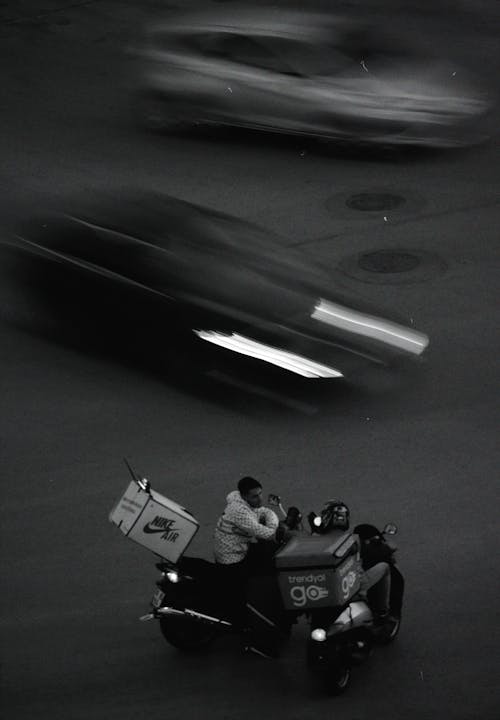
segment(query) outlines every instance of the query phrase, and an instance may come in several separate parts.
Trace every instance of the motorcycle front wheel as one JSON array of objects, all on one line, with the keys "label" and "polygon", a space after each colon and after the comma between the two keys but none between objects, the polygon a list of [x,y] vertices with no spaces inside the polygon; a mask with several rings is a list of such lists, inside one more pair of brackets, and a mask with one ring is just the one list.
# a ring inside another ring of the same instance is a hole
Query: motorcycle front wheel
[{"label": "motorcycle front wheel", "polygon": [[217,634],[217,627],[211,624],[189,618],[177,617],[162,617],[159,621],[162,634],[167,642],[178,649],[187,652],[193,652],[208,647],[213,641]]},{"label": "motorcycle front wheel", "polygon": [[314,686],[330,695],[336,696],[341,694],[349,687],[351,676],[351,664],[342,649],[337,646],[324,653],[322,652],[318,655],[314,646],[310,646],[308,654],[308,665],[310,676]]},{"label": "motorcycle front wheel", "polygon": [[331,664],[325,671],[323,678],[323,685],[328,694],[336,696],[344,692],[347,688],[350,682],[351,676],[351,669],[349,665],[341,662]]}]

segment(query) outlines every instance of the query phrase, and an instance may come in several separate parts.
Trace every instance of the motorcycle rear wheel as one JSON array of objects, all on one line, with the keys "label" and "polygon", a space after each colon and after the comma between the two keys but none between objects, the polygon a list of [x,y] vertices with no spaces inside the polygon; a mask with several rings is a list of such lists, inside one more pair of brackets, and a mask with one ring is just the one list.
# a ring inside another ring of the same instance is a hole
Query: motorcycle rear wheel
[{"label": "motorcycle rear wheel", "polygon": [[217,634],[217,628],[213,625],[201,621],[188,618],[176,617],[162,617],[159,622],[162,634],[167,642],[178,649],[187,652],[193,652],[208,647],[213,641]]}]

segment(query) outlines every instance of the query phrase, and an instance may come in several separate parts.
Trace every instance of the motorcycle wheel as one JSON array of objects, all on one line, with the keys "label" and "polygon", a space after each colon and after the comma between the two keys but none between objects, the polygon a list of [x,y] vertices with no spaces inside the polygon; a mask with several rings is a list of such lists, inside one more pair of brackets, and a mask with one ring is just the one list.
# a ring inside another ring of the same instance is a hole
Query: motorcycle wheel
[{"label": "motorcycle wheel", "polygon": [[318,663],[314,657],[308,656],[308,665],[311,682],[315,688],[334,696],[342,694],[349,685],[351,677],[351,665],[349,661],[341,656],[338,651],[328,659],[325,657]]},{"label": "motorcycle wheel", "polygon": [[202,649],[210,645],[217,635],[217,628],[213,625],[188,618],[170,617],[164,617],[160,619],[160,628],[163,636],[168,643],[180,650],[187,652],[191,652]]},{"label": "motorcycle wheel", "polygon": [[340,661],[329,666],[323,678],[325,688],[328,694],[336,696],[342,694],[347,688],[350,682],[351,674],[351,669],[349,665]]}]

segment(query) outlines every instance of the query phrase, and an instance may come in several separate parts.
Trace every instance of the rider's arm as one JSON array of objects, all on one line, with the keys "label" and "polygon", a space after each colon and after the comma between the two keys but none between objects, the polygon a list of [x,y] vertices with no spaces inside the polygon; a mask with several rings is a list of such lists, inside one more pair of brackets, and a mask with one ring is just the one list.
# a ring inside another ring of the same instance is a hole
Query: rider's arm
[{"label": "rider's arm", "polygon": [[258,539],[267,540],[273,539],[278,525],[277,518],[272,512],[276,519],[275,525],[269,516],[270,526],[261,524],[258,515],[251,510],[241,509],[236,511],[230,518],[230,522],[239,529]]},{"label": "rider's arm", "polygon": [[257,512],[259,522],[269,528],[277,529],[279,524],[279,520],[276,514],[272,509],[265,507],[260,507]]}]

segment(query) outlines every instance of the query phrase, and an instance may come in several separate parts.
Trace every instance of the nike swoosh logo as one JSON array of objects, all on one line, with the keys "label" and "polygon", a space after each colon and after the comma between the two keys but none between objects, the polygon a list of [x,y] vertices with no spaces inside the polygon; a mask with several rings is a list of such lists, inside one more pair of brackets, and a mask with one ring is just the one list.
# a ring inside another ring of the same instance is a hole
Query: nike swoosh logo
[{"label": "nike swoosh logo", "polygon": [[174,528],[162,528],[152,527],[152,526],[148,524],[143,527],[143,532],[147,534],[162,533],[168,532],[172,530]]}]

